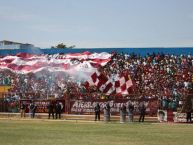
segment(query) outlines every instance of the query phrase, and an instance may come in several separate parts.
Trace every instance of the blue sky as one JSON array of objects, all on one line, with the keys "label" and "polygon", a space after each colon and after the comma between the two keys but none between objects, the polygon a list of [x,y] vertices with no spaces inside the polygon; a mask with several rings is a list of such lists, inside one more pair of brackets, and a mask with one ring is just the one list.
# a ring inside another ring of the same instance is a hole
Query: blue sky
[{"label": "blue sky", "polygon": [[193,46],[193,0],[54,0],[0,0],[0,40],[9,40],[33,44],[40,47],[50,47],[61,42],[81,48],[95,47],[180,47]]}]

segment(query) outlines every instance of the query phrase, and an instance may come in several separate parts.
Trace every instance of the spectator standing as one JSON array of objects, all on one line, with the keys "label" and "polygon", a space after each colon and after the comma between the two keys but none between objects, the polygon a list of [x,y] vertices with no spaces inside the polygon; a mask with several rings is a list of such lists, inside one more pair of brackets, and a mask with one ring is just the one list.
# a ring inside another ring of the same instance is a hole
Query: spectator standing
[{"label": "spectator standing", "polygon": [[99,122],[100,120],[100,107],[99,103],[97,103],[94,109],[95,113],[95,121],[97,121],[97,118]]}]

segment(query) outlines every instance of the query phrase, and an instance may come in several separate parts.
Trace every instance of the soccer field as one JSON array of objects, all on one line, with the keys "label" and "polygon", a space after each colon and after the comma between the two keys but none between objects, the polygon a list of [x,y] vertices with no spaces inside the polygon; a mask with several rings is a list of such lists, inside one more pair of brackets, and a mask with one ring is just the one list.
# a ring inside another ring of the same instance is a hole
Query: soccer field
[{"label": "soccer field", "polygon": [[3,145],[193,145],[193,125],[189,124],[160,124],[144,123],[122,124],[117,123],[91,122],[60,121],[36,120],[0,120],[0,144]]}]

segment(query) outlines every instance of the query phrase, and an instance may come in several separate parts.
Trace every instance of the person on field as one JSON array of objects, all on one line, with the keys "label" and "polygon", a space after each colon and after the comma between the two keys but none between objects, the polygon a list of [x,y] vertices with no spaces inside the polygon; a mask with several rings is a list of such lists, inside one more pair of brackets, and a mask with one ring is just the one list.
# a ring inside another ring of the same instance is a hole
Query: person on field
[{"label": "person on field", "polygon": [[36,107],[35,103],[34,102],[33,100],[30,104],[29,109],[30,117],[33,118],[35,117]]},{"label": "person on field", "polygon": [[25,117],[26,105],[22,102],[21,101],[20,108],[21,118],[24,117]]},{"label": "person on field", "polygon": [[[192,112],[192,96],[191,95],[187,95],[187,96],[185,100],[184,109],[186,113],[186,121],[188,122],[192,122],[192,114],[191,116]],[[189,89],[189,93],[193,93],[190,91]]]},{"label": "person on field", "polygon": [[141,102],[139,105],[139,111],[140,113],[139,122],[144,122],[145,115],[146,111],[145,102]]},{"label": "person on field", "polygon": [[106,122],[110,121],[110,106],[108,102],[107,103],[104,108],[104,119]]},{"label": "person on field", "polygon": [[54,106],[52,102],[49,102],[48,107],[47,105],[48,113],[48,119],[50,119],[51,114],[53,119],[54,119]]},{"label": "person on field", "polygon": [[125,104],[122,104],[121,108],[120,106],[120,123],[125,123],[126,119],[127,108],[126,108]]},{"label": "person on field", "polygon": [[192,114],[191,116],[192,112],[192,109],[191,109],[186,112],[187,116],[186,118],[188,123],[189,121],[191,124],[192,120]]},{"label": "person on field", "polygon": [[59,102],[57,102],[55,108],[55,118],[58,119],[58,118],[61,119],[61,110],[62,112],[61,107],[62,107]]},{"label": "person on field", "polygon": [[100,107],[99,103],[97,103],[94,109],[95,113],[95,121],[97,121],[97,118],[99,122],[100,120]]},{"label": "person on field", "polygon": [[134,105],[130,102],[129,101],[128,108],[128,120],[129,122],[133,122],[133,117],[134,113],[133,115],[134,109]]}]

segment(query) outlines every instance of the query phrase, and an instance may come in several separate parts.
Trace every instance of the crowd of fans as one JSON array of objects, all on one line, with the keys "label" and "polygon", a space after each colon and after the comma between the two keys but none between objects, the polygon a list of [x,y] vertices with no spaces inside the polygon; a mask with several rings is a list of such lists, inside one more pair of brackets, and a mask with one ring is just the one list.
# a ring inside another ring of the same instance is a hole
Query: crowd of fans
[{"label": "crowd of fans", "polygon": [[[11,90],[10,88],[9,93],[5,94],[5,98],[8,98],[12,96],[12,97],[22,99],[46,99],[50,97],[60,98],[65,96],[64,95],[69,89],[71,92],[75,92],[78,93],[80,88],[78,83],[66,74],[64,73],[59,72],[55,72],[53,73],[44,71],[44,72],[35,73],[21,74],[13,73],[12,71],[8,70],[3,70],[1,71],[0,72],[1,78],[5,78],[2,82],[6,82],[4,80],[8,80],[9,83],[1,83],[1,85],[11,85]],[[18,96],[16,97],[13,96]]]},{"label": "crowd of fans", "polygon": [[192,87],[192,82],[193,60],[191,55],[186,56],[182,55],[178,56],[172,55],[156,54],[148,55],[144,57],[138,56],[134,54],[129,55],[127,54],[115,54],[110,63],[103,68],[104,72],[109,75],[116,75],[126,71],[129,73],[134,84],[133,92],[139,96],[158,97],[178,96],[186,93],[188,89]]},{"label": "crowd of fans", "polygon": [[[178,102],[188,93],[188,89],[192,88],[192,84],[193,60],[192,55],[179,55],[181,56],[162,54],[163,53],[155,54],[148,54],[143,57],[135,54],[113,53],[111,61],[106,65],[99,68],[99,71],[110,77],[114,78],[124,72],[127,72],[130,76],[134,86],[131,87],[130,94],[126,96],[121,96],[124,98],[130,98],[132,97],[137,99],[144,98],[150,98],[167,99]],[[10,85],[13,87],[9,91],[9,93],[5,94],[5,98],[9,101],[11,100],[26,99],[46,99],[50,97],[61,98],[65,97],[65,93],[69,95],[71,99],[93,99],[105,98],[105,94],[101,92],[95,87],[91,86],[88,90],[83,86],[84,82],[78,81],[72,77],[68,74],[60,72],[55,73],[49,72],[43,71],[45,72],[22,74],[15,73],[9,70],[0,70],[0,85]],[[117,95],[111,94],[110,96],[106,96],[107,98],[111,98]]]},{"label": "crowd of fans", "polygon": [[115,54],[113,57],[111,62],[101,70],[108,75],[112,75],[116,77],[116,75],[120,74],[126,71],[131,77],[133,84],[134,84],[131,90],[132,97],[140,99],[143,98],[149,99],[153,98],[157,98],[160,102],[160,107],[165,108],[171,107],[176,109],[176,106],[180,105],[180,102],[185,99],[188,94],[192,88],[193,62],[192,55],[179,55],[181,56],[162,54],[148,54],[144,57],[133,54],[127,55],[129,54]]}]

